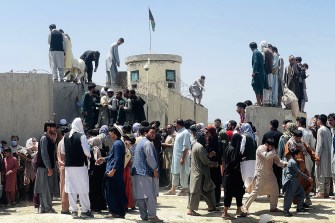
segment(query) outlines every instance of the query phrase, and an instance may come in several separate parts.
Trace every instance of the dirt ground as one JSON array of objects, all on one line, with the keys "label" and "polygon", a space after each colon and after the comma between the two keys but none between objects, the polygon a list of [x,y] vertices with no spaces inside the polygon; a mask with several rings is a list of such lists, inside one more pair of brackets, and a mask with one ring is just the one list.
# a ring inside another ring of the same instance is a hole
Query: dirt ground
[{"label": "dirt ground", "polygon": [[[259,222],[260,215],[265,214],[273,215],[272,221],[277,223],[282,222],[305,222],[307,221],[320,223],[323,222],[335,222],[335,200],[326,199],[322,200],[312,200],[313,204],[308,213],[296,214],[294,205],[291,209],[293,216],[289,218],[283,217],[281,213],[272,213],[268,212],[269,206],[268,198],[266,196],[260,197],[249,207],[250,215],[245,218],[237,218],[232,221],[226,221],[221,218],[221,212],[209,213],[207,211],[205,202],[200,202],[199,213],[203,216],[195,217],[186,215],[187,209],[187,197],[171,196],[160,195],[158,198],[158,217],[162,219],[166,222],[176,223],[189,222],[197,222],[201,223],[208,222],[232,222],[240,223]],[[79,222],[98,222],[100,223],[113,221],[114,222],[144,222],[146,221],[141,221],[138,210],[127,213],[126,219],[112,219],[106,211],[101,214],[95,214],[95,218],[86,220],[80,219],[72,219],[70,215],[66,215],[60,214],[60,201],[56,200],[53,204],[58,214],[34,214],[35,211],[31,203],[22,203],[13,207],[4,206],[0,207],[0,223],[31,223],[48,222],[53,223],[60,222],[64,223]],[[235,203],[233,203],[230,211],[231,215],[235,213],[236,209]],[[278,207],[282,209],[283,199],[280,198]]]}]

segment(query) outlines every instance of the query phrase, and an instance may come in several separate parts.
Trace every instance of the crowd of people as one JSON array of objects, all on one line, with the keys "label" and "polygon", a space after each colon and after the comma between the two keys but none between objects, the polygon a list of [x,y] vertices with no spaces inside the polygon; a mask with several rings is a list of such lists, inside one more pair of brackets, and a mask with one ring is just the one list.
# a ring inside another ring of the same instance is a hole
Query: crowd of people
[{"label": "crowd of people", "polygon": [[[70,36],[61,29],[57,29],[56,24],[51,24],[49,27],[50,32],[48,37],[49,49],[49,60],[50,66],[53,76],[53,80],[63,82],[66,80],[68,82],[81,83],[79,82],[83,81],[88,84],[93,82],[92,80],[93,72],[97,71],[99,65],[100,51],[86,50],[80,57],[75,59],[72,52],[72,44]],[[112,44],[108,53],[106,60],[106,85],[111,86],[115,86],[115,82],[117,78],[118,71],[117,67],[121,66],[118,51],[118,46],[124,43],[124,39],[119,37],[118,41]],[[93,67],[93,62],[94,64],[94,70]]]},{"label": "crowd of people", "polygon": [[[19,145],[18,136],[12,136],[10,146],[4,141],[1,142],[1,173],[4,184],[4,194],[1,204],[14,205],[20,201],[29,200],[33,201],[37,213],[56,213],[52,201],[54,197],[61,197],[61,214],[70,214],[74,218],[79,218],[78,199],[81,207],[81,218],[94,218],[93,212],[97,213],[108,210],[114,218],[125,218],[127,211],[138,208],[141,219],[156,222],[162,221],[157,215],[157,198],[160,187],[164,187],[166,196],[178,195],[188,197],[187,215],[199,216],[198,207],[202,197],[207,204],[209,212],[220,211],[219,207],[224,206],[222,216],[225,220],[234,218],[228,211],[235,196],[237,208],[236,216],[247,217],[252,202],[260,195],[269,195],[270,212],[281,212],[286,216],[292,216],[290,209],[294,202],[297,206],[297,212],[303,212],[312,205],[311,196],[314,191],[314,198],[332,198],[334,188],[330,186],[334,178],[334,144],[335,114],[315,116],[308,127],[304,116],[293,120],[284,120],[282,126],[285,132],[278,131],[279,121],[274,119],[268,124],[272,127],[262,137],[258,137],[255,126],[251,123],[245,121],[245,109],[249,103],[238,102],[236,106],[240,117],[239,122],[232,120],[222,123],[220,119],[216,119],[213,125],[206,126],[191,120],[179,119],[161,129],[159,121],[149,122],[145,120],[132,122],[128,120],[121,123],[117,117],[113,122],[113,116],[108,116],[109,122],[100,126],[92,124],[90,128],[84,118],[77,118],[69,125],[63,118],[58,125],[50,121],[45,123],[43,136],[38,140],[30,138],[24,147]],[[278,200],[279,196],[284,196],[283,210],[278,209]],[[249,194],[243,205],[243,196]],[[220,198],[223,189],[223,205]]]},{"label": "crowd of people", "polygon": [[116,124],[124,126],[127,126],[137,122],[138,124],[146,119],[145,111],[143,106],[147,103],[142,97],[137,95],[135,90],[131,90],[125,89],[122,91],[116,91],[114,96],[114,90],[109,86],[102,87],[100,91],[96,89],[96,85],[92,83],[87,86],[88,90],[82,97],[82,103],[78,104],[81,110],[81,114],[84,121],[84,126],[86,131],[98,128],[104,125],[109,126]]},{"label": "crowd of people", "polygon": [[[251,42],[249,46],[253,52],[252,57],[252,86],[256,96],[257,105],[261,106],[282,107],[282,101],[289,109],[295,109],[305,112],[305,104],[308,100],[306,88],[306,80],[308,76],[306,73],[309,67],[307,63],[302,63],[302,58],[298,56],[289,55],[289,65],[285,67],[284,64],[284,60],[278,52],[278,48],[268,43],[265,41],[260,42],[261,51],[258,50],[256,42]],[[284,95],[284,101],[281,100]]]},{"label": "crowd of people", "polygon": [[[217,212],[222,210],[218,208],[224,206],[222,218],[229,220],[234,218],[229,212],[233,197],[236,198],[237,216],[246,217],[253,201],[260,195],[269,195],[270,212],[282,212],[284,216],[292,216],[290,210],[293,203],[297,205],[296,212],[305,212],[312,204],[311,195],[314,191],[314,198],[334,198],[335,181],[335,114],[315,116],[308,127],[306,118],[300,117],[295,120],[270,120],[269,131],[262,136],[258,136],[255,125],[246,121],[246,107],[252,105],[251,100],[236,103],[236,110],[240,117],[239,121],[232,120],[222,123],[219,118],[214,121],[214,125],[205,126],[190,119],[186,120],[179,119],[161,128],[159,121],[148,122],[144,110],[145,101],[132,90],[115,91],[111,88],[115,83],[117,68],[120,64],[117,47],[125,41],[121,37],[112,47],[106,61],[107,79],[107,86],[98,91],[92,80],[92,72],[98,70],[99,51],[86,51],[81,57],[85,64],[85,71],[88,75],[88,91],[83,94],[82,103],[77,102],[81,110],[81,117],[76,118],[69,124],[65,119],[61,119],[58,125],[52,121],[45,122],[42,136],[35,136],[27,140],[25,147],[20,145],[18,136],[13,135],[9,146],[3,139],[0,150],[0,177],[4,187],[1,201],[3,205],[11,206],[23,201],[32,201],[37,213],[57,213],[53,207],[53,199],[59,197],[61,201],[61,214],[68,214],[75,218],[93,218],[95,213],[107,211],[115,218],[125,218],[128,211],[138,208],[141,219],[153,222],[163,222],[157,215],[157,199],[160,187],[164,187],[166,196],[184,196],[188,198],[187,215],[194,216],[200,215],[197,211],[202,197],[208,207],[208,212]],[[307,99],[305,78],[308,64],[301,64],[301,58],[290,56],[290,65],[284,69],[284,63],[278,52],[277,48],[263,41],[261,44],[262,52],[258,52],[256,43],[250,43],[250,47],[253,52],[253,75],[252,85],[255,92],[258,106],[281,106],[282,98],[285,105],[292,106],[292,101],[298,102],[299,111],[304,111],[304,105]],[[69,50],[71,46],[70,37],[57,29],[55,25],[49,25],[50,63],[55,81],[64,81],[64,64],[67,64],[68,57],[73,57]],[[189,88],[200,105],[205,78],[201,76],[194,84],[198,89]],[[279,196],[284,196],[283,210],[278,209],[278,200]],[[73,70],[73,63],[65,71],[70,77]],[[283,133],[278,130],[280,121],[282,121]],[[250,194],[243,204],[243,197],[246,193]]]}]

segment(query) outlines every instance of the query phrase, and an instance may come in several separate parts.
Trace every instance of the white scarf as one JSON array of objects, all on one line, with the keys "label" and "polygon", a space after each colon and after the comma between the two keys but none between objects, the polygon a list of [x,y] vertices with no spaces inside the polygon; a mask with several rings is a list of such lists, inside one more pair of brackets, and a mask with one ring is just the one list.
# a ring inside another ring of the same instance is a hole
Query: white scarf
[{"label": "white scarf", "polygon": [[75,118],[72,123],[71,128],[70,135],[69,133],[69,138],[71,138],[74,133],[77,132],[83,134],[84,134],[84,131],[82,122],[80,118]]}]

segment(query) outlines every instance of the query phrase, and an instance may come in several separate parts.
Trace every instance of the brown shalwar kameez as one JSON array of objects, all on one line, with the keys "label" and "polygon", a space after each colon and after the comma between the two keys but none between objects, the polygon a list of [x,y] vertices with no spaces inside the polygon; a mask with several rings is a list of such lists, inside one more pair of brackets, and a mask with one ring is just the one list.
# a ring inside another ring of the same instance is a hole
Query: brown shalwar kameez
[{"label": "brown shalwar kameez", "polygon": [[250,194],[245,203],[244,208],[248,209],[253,201],[257,198],[258,195],[270,195],[270,210],[274,210],[277,206],[279,194],[279,190],[276,177],[275,176],[272,167],[273,163],[283,168],[286,164],[286,162],[280,160],[277,154],[274,150],[268,152],[266,145],[262,145],[257,148],[256,154],[256,162],[255,177],[252,184],[253,186],[252,192]]},{"label": "brown shalwar kameez", "polygon": [[194,210],[198,210],[198,208],[201,196],[203,196],[209,208],[213,208],[216,204],[215,197],[215,191],[214,193],[215,186],[211,179],[210,174],[210,167],[213,167],[215,164],[208,159],[206,149],[199,143],[195,143],[192,148],[191,161],[190,186],[190,196],[188,208],[193,211]]}]

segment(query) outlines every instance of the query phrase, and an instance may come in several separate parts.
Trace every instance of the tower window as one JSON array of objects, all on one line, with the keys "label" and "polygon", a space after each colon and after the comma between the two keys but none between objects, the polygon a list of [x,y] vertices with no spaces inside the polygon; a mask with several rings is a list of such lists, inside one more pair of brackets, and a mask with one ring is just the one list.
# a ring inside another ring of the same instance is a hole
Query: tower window
[{"label": "tower window", "polygon": [[166,81],[169,82],[176,82],[176,75],[175,70],[166,70]]},{"label": "tower window", "polygon": [[131,78],[131,82],[135,82],[139,81],[139,70],[134,70],[136,71],[131,71],[130,78]]}]

